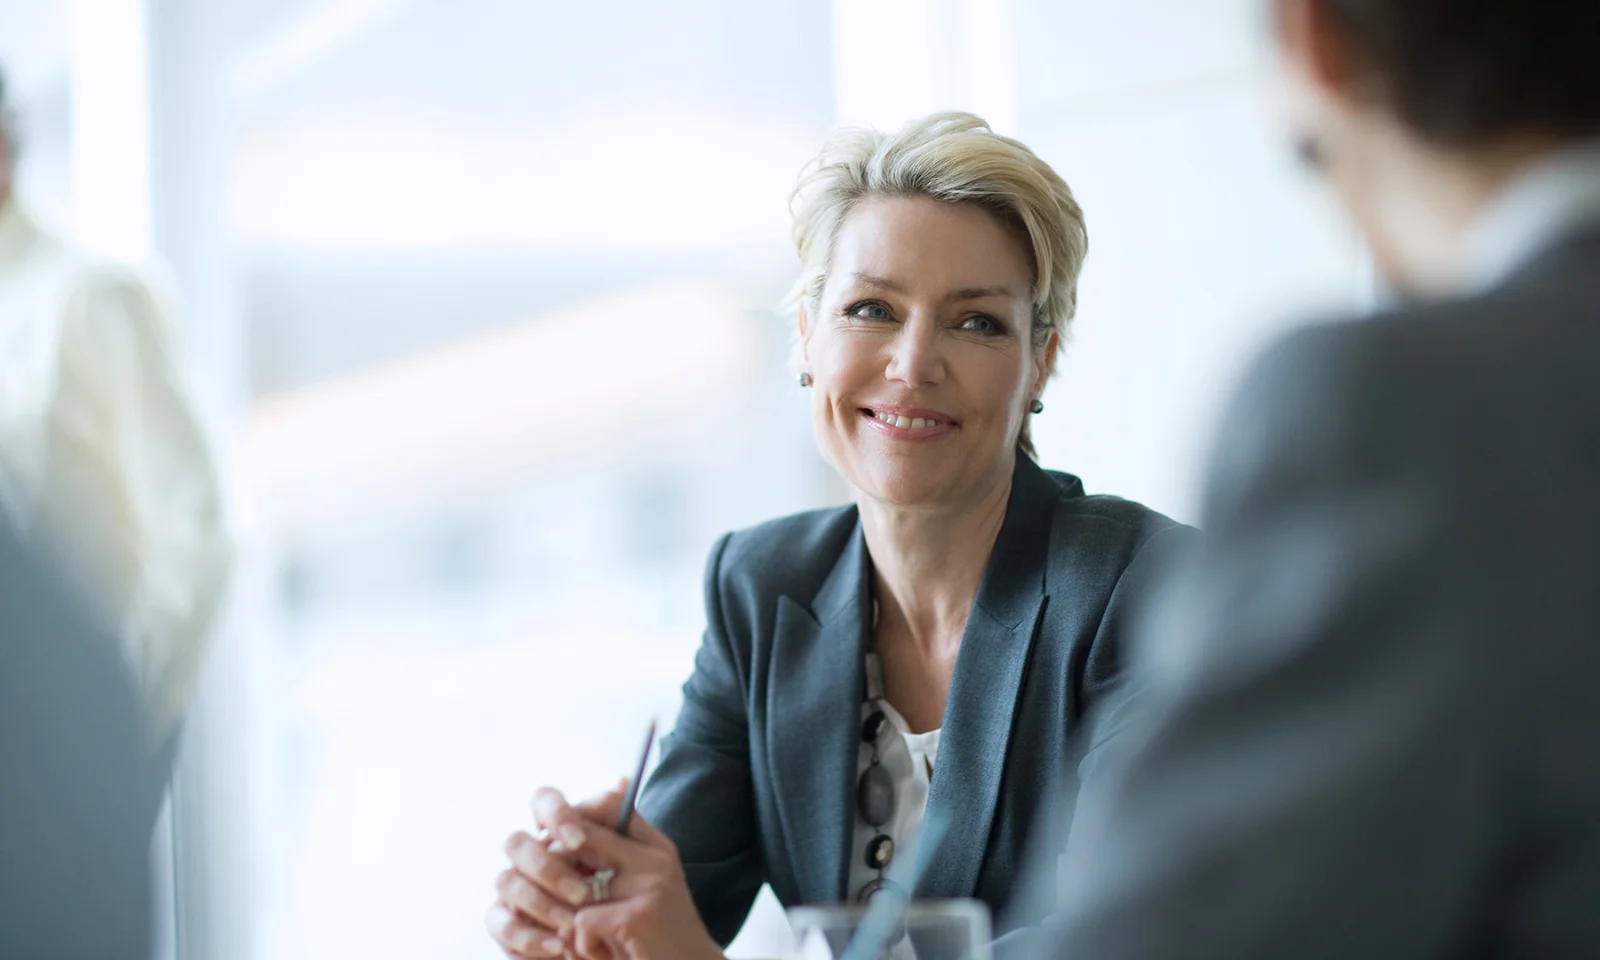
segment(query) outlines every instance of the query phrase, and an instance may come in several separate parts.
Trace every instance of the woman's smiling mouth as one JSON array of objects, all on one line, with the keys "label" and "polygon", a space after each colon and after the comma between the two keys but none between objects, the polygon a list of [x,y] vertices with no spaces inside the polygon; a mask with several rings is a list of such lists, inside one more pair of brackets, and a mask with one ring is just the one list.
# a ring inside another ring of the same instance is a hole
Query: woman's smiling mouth
[{"label": "woman's smiling mouth", "polygon": [[861,414],[879,431],[897,440],[931,440],[948,435],[958,425],[952,416],[938,411],[885,405],[861,408]]}]

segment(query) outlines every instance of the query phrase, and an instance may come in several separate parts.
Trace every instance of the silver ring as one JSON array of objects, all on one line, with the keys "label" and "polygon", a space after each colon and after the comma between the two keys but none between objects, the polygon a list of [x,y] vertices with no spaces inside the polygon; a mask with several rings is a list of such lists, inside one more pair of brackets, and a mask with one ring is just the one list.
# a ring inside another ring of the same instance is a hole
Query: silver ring
[{"label": "silver ring", "polygon": [[610,900],[610,884],[616,873],[613,868],[606,868],[598,871],[589,877],[591,891],[592,903],[603,903]]}]

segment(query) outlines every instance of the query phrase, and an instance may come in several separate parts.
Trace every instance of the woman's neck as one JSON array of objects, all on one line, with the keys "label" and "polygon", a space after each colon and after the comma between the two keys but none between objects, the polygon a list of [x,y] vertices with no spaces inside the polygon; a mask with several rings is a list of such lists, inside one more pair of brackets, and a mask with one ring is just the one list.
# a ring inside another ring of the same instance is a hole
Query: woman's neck
[{"label": "woman's neck", "polygon": [[881,628],[892,625],[906,629],[913,643],[931,655],[941,652],[934,648],[957,646],[1005,517],[1011,490],[1011,471],[1006,471],[989,488],[968,501],[945,508],[906,508],[862,497],[860,507],[864,536],[874,564]]}]

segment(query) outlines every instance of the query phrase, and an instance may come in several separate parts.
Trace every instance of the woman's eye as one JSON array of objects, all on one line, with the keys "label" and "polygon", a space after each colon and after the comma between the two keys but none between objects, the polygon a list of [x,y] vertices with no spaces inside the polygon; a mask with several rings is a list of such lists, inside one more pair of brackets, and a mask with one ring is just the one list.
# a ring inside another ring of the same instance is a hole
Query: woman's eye
[{"label": "woman's eye", "polygon": [[1004,329],[998,321],[991,317],[984,315],[973,315],[962,322],[962,329],[985,334],[997,334],[1002,333]]},{"label": "woman's eye", "polygon": [[892,315],[883,304],[875,302],[868,302],[859,304],[851,308],[850,313],[854,317],[871,320],[887,320],[892,319]]}]

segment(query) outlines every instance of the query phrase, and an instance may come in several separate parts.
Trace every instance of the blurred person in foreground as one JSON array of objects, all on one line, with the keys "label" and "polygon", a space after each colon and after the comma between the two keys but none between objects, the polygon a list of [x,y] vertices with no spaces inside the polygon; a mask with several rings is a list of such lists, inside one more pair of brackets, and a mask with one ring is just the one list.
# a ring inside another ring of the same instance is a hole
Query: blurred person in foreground
[{"label": "blurred person in foreground", "polygon": [[232,553],[217,471],[180,368],[168,309],[151,285],[132,269],[94,260],[43,229],[20,204],[12,187],[19,142],[0,80],[0,509],[30,542],[49,545],[91,597],[109,631],[119,642],[145,701],[152,748],[169,755],[175,748],[176,731],[198,677],[204,644],[229,580]]},{"label": "blurred person in foreground", "polygon": [[[614,833],[617,796],[575,809],[549,788],[534,797],[540,835],[514,834],[488,926],[511,957],[608,956],[715,958],[740,929],[763,882],[786,904],[868,900],[926,810],[948,810],[955,823],[916,894],[979,898],[997,912],[1007,906],[1036,815],[1075,789],[1081,717],[1118,697],[1119,641],[1146,574],[1187,529],[1126,499],[1086,495],[1080,480],[1036,465],[1029,429],[1075,309],[1077,279],[1087,246],[1082,215],[1065,182],[1030,150],[964,113],[927,117],[892,135],[852,128],[831,136],[796,188],[793,231],[803,269],[796,293],[802,386],[811,390],[815,438],[825,458],[857,492],[854,505],[792,516],[722,538],[712,550],[706,579],[707,629],[677,722],[627,838]],[[608,884],[588,873],[615,870]]]},{"label": "blurred person in foreground", "polygon": [[1084,960],[1192,958],[1600,957],[1600,347],[1600,3],[1541,0],[1272,0],[1294,138],[1364,234],[1384,277],[1406,302],[1372,322],[1313,327],[1272,348],[1245,381],[1217,445],[1204,516],[1207,545],[1135,644],[1130,674],[1148,689],[1149,725],[1081,794],[1063,872],[1068,893],[1050,946],[1035,941],[1016,955]]},{"label": "blurred person in foreground", "polygon": [[25,547],[10,525],[0,518],[0,957],[34,960],[81,960],[85,957],[146,960],[150,950],[151,895],[148,844],[164,774],[148,750],[144,717],[116,645],[98,629],[81,599],[53,575],[36,552]]}]

